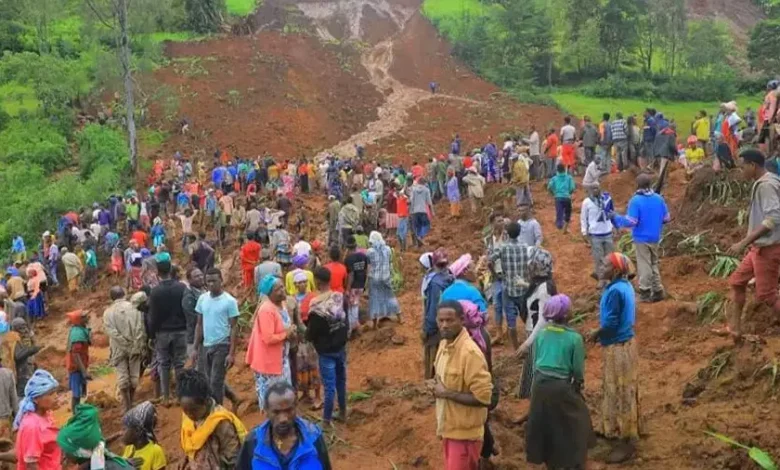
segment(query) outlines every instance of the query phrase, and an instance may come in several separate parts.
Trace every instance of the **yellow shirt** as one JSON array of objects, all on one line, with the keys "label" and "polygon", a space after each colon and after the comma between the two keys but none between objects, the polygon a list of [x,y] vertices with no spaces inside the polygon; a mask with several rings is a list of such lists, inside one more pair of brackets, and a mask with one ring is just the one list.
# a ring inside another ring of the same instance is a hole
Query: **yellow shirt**
[{"label": "yellow shirt", "polygon": [[159,470],[167,466],[167,462],[165,454],[161,446],[153,442],[149,442],[147,445],[140,449],[137,449],[133,446],[126,446],[122,456],[125,458],[138,458],[143,459],[143,463],[139,470]]},{"label": "yellow shirt", "polygon": [[699,141],[705,141],[709,140],[710,136],[710,123],[709,118],[705,117],[699,119],[694,122],[693,129],[696,136]]},{"label": "yellow shirt", "polygon": [[696,148],[692,149],[688,146],[685,150],[685,155],[686,159],[689,164],[697,164],[701,162],[705,156],[703,148]]},{"label": "yellow shirt", "polygon": [[[297,288],[294,281],[294,273],[299,269],[295,269],[287,273],[285,277],[285,288],[287,295],[294,296],[298,293]],[[303,270],[306,274],[307,278],[307,288],[306,293],[313,292],[316,288],[314,281],[314,277],[312,271],[308,270]]]}]

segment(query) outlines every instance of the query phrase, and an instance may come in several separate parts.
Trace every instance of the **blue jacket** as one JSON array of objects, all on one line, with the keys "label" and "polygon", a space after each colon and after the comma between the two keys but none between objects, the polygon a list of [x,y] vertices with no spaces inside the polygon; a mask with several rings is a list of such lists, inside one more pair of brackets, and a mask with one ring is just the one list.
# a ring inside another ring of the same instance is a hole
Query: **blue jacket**
[{"label": "blue jacket", "polygon": [[628,341],[634,337],[635,311],[635,292],[630,282],[621,278],[611,282],[603,291],[600,302],[600,327],[602,331],[599,339],[602,346],[607,346]]},{"label": "blue jacket", "polygon": [[638,192],[629,201],[626,217],[632,227],[632,238],[635,243],[657,243],[660,241],[664,224],[670,220],[668,209],[662,196],[653,192]]},{"label": "blue jacket", "polygon": [[469,301],[477,305],[479,312],[484,314],[487,310],[487,303],[479,290],[465,280],[460,279],[456,280],[441,294],[440,301],[450,300],[461,301],[459,300]]},{"label": "blue jacket", "polygon": [[322,440],[322,431],[318,426],[301,418],[296,418],[295,423],[301,438],[287,461],[287,465],[282,465],[279,455],[270,442],[270,420],[255,428],[247,437],[240,452],[236,470],[330,470],[331,466],[326,453],[323,460],[320,453],[323,446],[325,453],[327,448]]},{"label": "blue jacket", "polygon": [[448,271],[444,271],[435,274],[430,280],[424,293],[424,311],[423,332],[429,337],[436,335],[438,332],[438,328],[436,320],[437,310],[438,305],[442,297],[442,293],[452,284],[452,279]]}]

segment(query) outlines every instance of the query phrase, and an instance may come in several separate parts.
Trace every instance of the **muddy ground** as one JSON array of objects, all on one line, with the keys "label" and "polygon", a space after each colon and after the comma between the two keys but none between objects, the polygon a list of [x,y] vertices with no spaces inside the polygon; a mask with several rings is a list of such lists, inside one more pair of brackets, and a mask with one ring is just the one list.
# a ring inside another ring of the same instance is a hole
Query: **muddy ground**
[{"label": "muddy ground", "polygon": [[[266,2],[248,27],[254,34],[167,47],[172,63],[146,79],[165,84],[181,105],[177,113],[166,112],[163,100],[151,109],[153,123],[170,131],[183,115],[192,121],[192,132],[186,136],[174,134],[152,158],[167,157],[179,148],[199,158],[220,147],[244,156],[269,152],[281,159],[315,154],[327,149],[347,154],[355,143],[366,144],[368,155],[408,164],[446,151],[453,134],[460,133],[467,149],[503,132],[526,132],[533,123],[540,129],[561,121],[559,110],[507,101],[494,86],[478,79],[449,55],[449,47],[417,12],[412,0],[347,0],[327,3]],[[670,298],[658,304],[638,306],[637,327],[641,364],[641,406],[645,429],[636,460],[616,468],[734,469],[753,468],[744,453],[730,448],[703,434],[713,429],[780,456],[780,416],[776,396],[776,363],[780,340],[770,316],[762,315],[747,326],[764,335],[765,342],[734,349],[727,340],[710,334],[711,325],[697,319],[696,300],[707,292],[727,293],[726,281],[708,276],[712,260],[679,245],[683,239],[709,229],[710,241],[725,249],[745,232],[736,220],[745,200],[736,198],[722,204],[709,200],[708,177],[688,182],[680,169],[673,170],[665,194],[673,218],[660,269]],[[383,469],[442,468],[442,457],[435,431],[434,405],[422,384],[422,350],[419,342],[420,308],[418,251],[402,254],[405,285],[400,297],[405,323],[387,322],[377,331],[367,331],[349,345],[348,390],[371,392],[370,398],[350,403],[350,420],[327,433],[335,468]],[[92,385],[92,400],[101,405],[105,435],[118,431],[121,412],[116,403],[104,336],[100,337],[100,318],[112,279],[102,278],[97,291],[74,298],[55,291],[49,318],[39,326],[38,338],[48,346],[37,361],[63,379],[64,312],[76,306],[93,311],[95,370],[101,372]],[[555,277],[559,289],[573,298],[583,332],[597,325],[598,292],[590,276],[593,261],[576,228],[583,191],[575,192],[573,233],[563,234],[554,228],[554,202],[540,183],[534,183],[535,213],[543,228],[546,246],[555,256]],[[503,393],[491,422],[502,452],[493,462],[498,469],[530,468],[524,461],[524,429],[512,423],[528,408],[528,403],[513,398],[521,367],[506,346],[494,349],[496,369]],[[452,220],[441,205],[425,249],[446,246],[452,258],[463,252],[481,255],[481,234],[489,211]],[[239,411],[248,427],[263,420],[256,406],[252,375],[240,359],[228,379],[247,404]],[[588,346],[585,394],[595,424],[600,416],[601,348]],[[179,439],[180,410],[161,408],[158,433],[173,465],[181,458]],[[606,177],[604,188],[612,193],[617,209],[624,210],[634,188],[634,175],[629,172]],[[238,287],[238,273],[231,267],[237,247],[234,242],[223,255],[222,269],[230,274],[230,289],[239,299],[247,296]],[[504,187],[492,186],[487,193],[491,208],[515,217]],[[303,199],[318,234],[322,230],[323,197],[316,195]],[[602,444],[591,455],[590,469],[605,468],[598,460],[605,451]],[[431,96],[425,88],[432,78],[441,84],[442,96]],[[150,382],[145,378],[140,398],[151,397]],[[68,415],[64,392],[60,419]],[[314,420],[318,414],[301,409]]]}]

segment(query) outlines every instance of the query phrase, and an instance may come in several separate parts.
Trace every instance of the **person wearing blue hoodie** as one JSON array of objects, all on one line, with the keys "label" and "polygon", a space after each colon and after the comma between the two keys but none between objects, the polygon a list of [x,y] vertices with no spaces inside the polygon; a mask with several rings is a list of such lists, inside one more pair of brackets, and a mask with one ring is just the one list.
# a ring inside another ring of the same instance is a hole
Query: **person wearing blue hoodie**
[{"label": "person wearing blue hoodie", "polygon": [[637,177],[637,190],[634,196],[629,201],[627,213],[624,219],[625,225],[632,228],[632,237],[636,252],[637,266],[639,281],[640,302],[657,302],[664,299],[665,293],[661,278],[659,266],[659,244],[662,234],[664,224],[670,221],[670,215],[666,204],[662,196],[651,189],[652,179],[651,174],[643,173]]},{"label": "person wearing blue hoodie", "polygon": [[317,425],[297,416],[297,393],[291,385],[283,381],[270,385],[265,394],[265,412],[268,419],[248,434],[241,448],[235,469],[241,470],[331,470],[332,468],[322,430]]}]

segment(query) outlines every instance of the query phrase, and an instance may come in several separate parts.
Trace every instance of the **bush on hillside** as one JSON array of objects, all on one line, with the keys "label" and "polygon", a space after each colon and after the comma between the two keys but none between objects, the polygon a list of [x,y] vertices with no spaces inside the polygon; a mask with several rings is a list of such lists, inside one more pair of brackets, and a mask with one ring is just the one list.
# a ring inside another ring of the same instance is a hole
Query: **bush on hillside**
[{"label": "bush on hillside", "polygon": [[7,165],[21,164],[22,166],[30,164],[39,165],[48,173],[65,167],[69,161],[69,156],[67,140],[50,122],[40,119],[33,119],[25,120],[17,119],[11,121],[8,125],[0,134],[0,162]]},{"label": "bush on hillside", "polygon": [[628,97],[640,99],[654,99],[658,98],[658,89],[656,85],[648,80],[639,80],[633,79],[617,74],[613,74],[581,87],[581,91],[584,95],[599,98],[619,98]]},{"label": "bush on hillside", "polygon": [[664,78],[659,78],[654,81],[640,78],[627,77],[623,75],[613,74],[581,87],[580,91],[587,96],[599,98],[630,98],[650,100],[689,101],[722,101],[734,99],[738,91],[738,81],[733,71],[728,68],[706,76],[701,74],[683,74],[676,76],[672,79]]},{"label": "bush on hillside", "polygon": [[89,124],[75,136],[79,151],[78,159],[81,178],[88,178],[100,167],[108,166],[115,167],[118,171],[123,172],[129,168],[129,153],[123,133],[107,126],[102,126],[98,124]]}]

